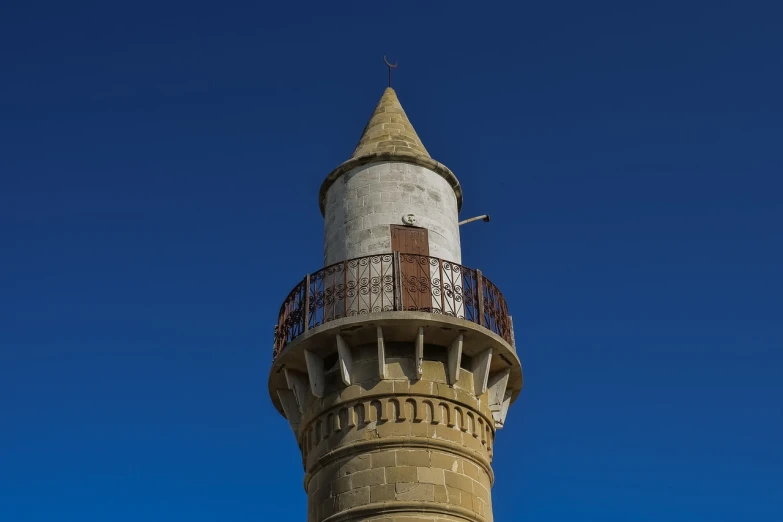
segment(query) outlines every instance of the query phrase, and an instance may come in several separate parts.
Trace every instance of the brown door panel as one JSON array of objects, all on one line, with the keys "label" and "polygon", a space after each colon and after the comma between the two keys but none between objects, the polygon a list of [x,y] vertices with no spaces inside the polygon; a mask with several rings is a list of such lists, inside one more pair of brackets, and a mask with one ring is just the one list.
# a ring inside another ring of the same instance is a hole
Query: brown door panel
[{"label": "brown door panel", "polygon": [[400,253],[400,265],[402,296],[402,302],[404,310],[411,310],[432,311],[432,289],[430,272],[432,260],[429,255],[428,230],[423,228],[395,225],[391,225],[391,235],[392,251]]}]

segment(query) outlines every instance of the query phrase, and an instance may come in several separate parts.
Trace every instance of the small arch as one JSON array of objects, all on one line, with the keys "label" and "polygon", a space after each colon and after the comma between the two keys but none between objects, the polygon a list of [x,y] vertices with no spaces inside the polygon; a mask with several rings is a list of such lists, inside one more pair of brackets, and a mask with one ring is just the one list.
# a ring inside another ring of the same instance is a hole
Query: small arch
[{"label": "small arch", "polygon": [[441,415],[440,414],[441,419],[445,419],[447,426],[452,427],[454,426],[454,418],[450,406],[446,403],[441,402],[438,407],[440,411]]},{"label": "small arch", "polygon": [[349,417],[352,417],[352,408],[345,407],[341,408],[337,417],[338,426],[336,427],[336,431],[339,431],[349,426]]},{"label": "small arch", "polygon": [[420,422],[425,419],[422,417],[423,412],[423,408],[419,405],[415,399],[410,398],[405,401],[405,414],[407,418],[411,419],[415,422]]},{"label": "small arch", "polygon": [[370,422],[369,417],[369,413],[368,409],[369,403],[357,403],[354,407],[355,409],[357,426],[363,426]]},{"label": "small arch", "polygon": [[406,417],[405,418],[405,414],[404,405],[401,405],[399,399],[393,398],[388,400],[389,415],[389,419],[393,421],[404,421]]},{"label": "small arch", "polygon": [[377,400],[373,400],[370,404],[371,413],[372,419],[376,421],[381,422],[388,420],[385,409],[381,401]]},{"label": "small arch", "polygon": [[351,405],[344,409],[345,413],[345,416],[343,424],[344,428],[351,428],[356,426],[356,405]]},{"label": "small arch", "polygon": [[421,405],[422,407],[425,422],[436,424],[440,421],[435,422],[435,412],[436,410],[433,405],[432,401],[428,400],[424,400]]},{"label": "small arch", "polygon": [[454,407],[455,415],[454,424],[459,430],[465,431],[464,424],[465,421],[464,414],[461,407]]},{"label": "small arch", "polygon": [[327,439],[329,437],[331,429],[335,424],[335,417],[333,413],[329,413],[325,424],[323,427],[323,439]]},{"label": "small arch", "polygon": [[478,438],[479,434],[477,430],[477,425],[475,417],[472,412],[467,412],[468,422],[468,430],[474,438]]}]

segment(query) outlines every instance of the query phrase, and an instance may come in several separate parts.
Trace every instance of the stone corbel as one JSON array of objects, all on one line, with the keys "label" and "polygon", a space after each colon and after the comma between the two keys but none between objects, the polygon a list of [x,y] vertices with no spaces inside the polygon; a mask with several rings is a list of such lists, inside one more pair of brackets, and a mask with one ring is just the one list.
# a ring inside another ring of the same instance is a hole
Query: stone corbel
[{"label": "stone corbel", "polygon": [[298,437],[298,430],[301,420],[301,414],[293,391],[284,389],[278,389],[277,393],[285,415],[295,435]]},{"label": "stone corbel", "polygon": [[415,364],[417,377],[420,379],[423,374],[423,360],[424,356],[423,352],[424,348],[424,327],[419,327],[418,329],[415,346]]},{"label": "stone corbel", "polygon": [[510,390],[507,390],[505,394],[501,409],[499,413],[499,417],[496,423],[496,428],[503,428],[510,404],[512,393]]},{"label": "stone corbel", "polygon": [[336,341],[339,361],[339,368],[341,379],[346,386],[351,385],[352,381],[351,379],[352,369],[352,357],[350,348],[339,333],[336,337]]},{"label": "stone corbel", "polygon": [[387,374],[386,374],[385,351],[385,347],[383,333],[381,326],[377,326],[377,341],[378,359],[379,379],[386,379]]},{"label": "stone corbel", "polygon": [[503,410],[506,399],[507,389],[511,369],[508,368],[500,372],[491,375],[488,380],[488,404],[491,412],[494,419],[496,428],[502,428],[504,419]]},{"label": "stone corbel", "polygon": [[300,412],[304,413],[308,403],[309,386],[305,374],[286,368],[283,371],[288,389],[293,392],[296,401]]},{"label": "stone corbel", "polygon": [[490,348],[473,357],[472,366],[472,370],[474,381],[474,391],[476,396],[480,396],[487,391],[487,387],[492,353],[492,349]]},{"label": "stone corbel", "polygon": [[448,377],[449,383],[452,387],[458,382],[459,377],[463,343],[463,334],[459,334],[448,349]]},{"label": "stone corbel", "polygon": [[316,354],[306,349],[304,352],[311,391],[314,396],[319,398],[323,398],[325,385],[324,368],[324,362],[322,358]]}]

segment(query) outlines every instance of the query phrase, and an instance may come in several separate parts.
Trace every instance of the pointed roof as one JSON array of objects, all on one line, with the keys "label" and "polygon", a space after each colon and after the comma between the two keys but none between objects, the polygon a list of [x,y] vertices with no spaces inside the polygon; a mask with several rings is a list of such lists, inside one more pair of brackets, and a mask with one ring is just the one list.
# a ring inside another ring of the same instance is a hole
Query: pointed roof
[{"label": "pointed roof", "polygon": [[322,183],[319,194],[320,213],[325,214],[326,195],[330,186],[344,174],[356,168],[370,163],[383,162],[393,162],[414,164],[428,169],[444,178],[454,190],[457,200],[458,211],[462,207],[463,197],[461,187],[456,177],[450,169],[430,156],[407,117],[393,89],[389,86],[384,92],[369,121],[365,127],[361,137],[351,157],[332,171]]},{"label": "pointed roof", "polygon": [[370,154],[384,152],[410,155],[431,158],[410,122],[397,97],[396,93],[391,87],[387,87],[384,92],[369,121],[365,127],[361,137],[351,157],[356,158]]}]

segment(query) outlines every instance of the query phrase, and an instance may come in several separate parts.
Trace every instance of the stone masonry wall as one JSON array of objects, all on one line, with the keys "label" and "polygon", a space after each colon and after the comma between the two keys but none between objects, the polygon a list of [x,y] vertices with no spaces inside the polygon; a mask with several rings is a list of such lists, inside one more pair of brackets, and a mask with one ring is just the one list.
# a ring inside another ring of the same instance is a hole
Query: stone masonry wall
[{"label": "stone masonry wall", "polygon": [[391,252],[390,224],[401,225],[403,215],[414,214],[417,219],[416,226],[428,229],[430,255],[458,263],[461,259],[457,201],[454,191],[447,181],[438,174],[420,166],[399,162],[381,162],[361,166],[341,176],[328,190],[325,208],[325,265],[361,256]]},{"label": "stone masonry wall", "polygon": [[383,520],[387,522],[407,520],[413,515],[418,520],[492,520],[491,499],[491,480],[486,472],[470,460],[444,451],[417,449],[394,449],[376,451],[348,458],[336,463],[319,473],[317,480],[311,480],[309,484],[309,520],[324,520],[349,510],[355,513],[348,515],[350,520]]},{"label": "stone masonry wall", "polygon": [[379,522],[492,521],[491,493],[492,478],[491,462],[495,429],[485,396],[477,397],[473,394],[473,375],[464,368],[454,386],[447,385],[445,365],[441,360],[424,360],[422,379],[411,378],[415,373],[413,357],[387,357],[387,379],[378,380],[376,346],[353,348],[353,384],[344,387],[333,369],[327,376],[327,394],[323,399],[311,398],[305,409],[297,436],[301,448],[306,472],[305,485],[308,495],[308,522],[327,522],[373,520]]}]

